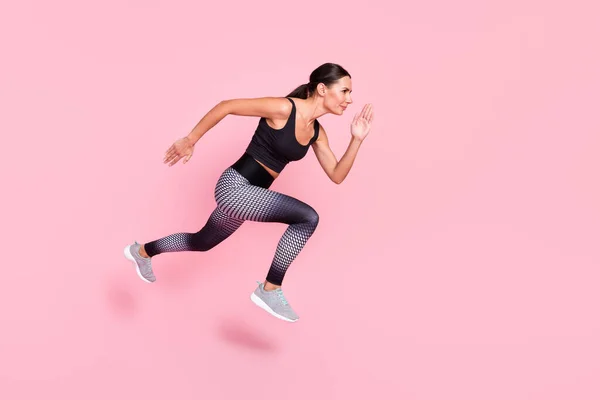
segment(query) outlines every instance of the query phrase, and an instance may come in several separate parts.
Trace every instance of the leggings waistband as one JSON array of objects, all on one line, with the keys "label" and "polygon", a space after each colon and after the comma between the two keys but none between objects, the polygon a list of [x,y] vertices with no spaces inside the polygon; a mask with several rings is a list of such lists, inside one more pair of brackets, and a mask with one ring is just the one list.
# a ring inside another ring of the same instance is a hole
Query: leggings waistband
[{"label": "leggings waistband", "polygon": [[231,167],[239,173],[253,185],[265,188],[269,188],[273,182],[274,179],[265,168],[261,165],[251,156],[247,153],[244,153]]}]

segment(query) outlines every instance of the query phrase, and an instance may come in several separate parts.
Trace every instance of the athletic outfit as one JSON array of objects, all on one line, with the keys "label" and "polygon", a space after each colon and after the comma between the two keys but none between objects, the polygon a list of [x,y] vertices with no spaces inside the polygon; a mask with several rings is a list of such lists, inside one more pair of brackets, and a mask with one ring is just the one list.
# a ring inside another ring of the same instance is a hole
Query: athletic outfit
[{"label": "athletic outfit", "polygon": [[[257,161],[280,173],[288,163],[302,159],[307,153],[310,146],[317,140],[319,133],[319,123],[315,119],[314,134],[307,145],[300,144],[295,137],[296,106],[293,100],[288,98],[292,105],[292,111],[283,129],[274,129],[268,125],[265,118],[261,118],[249,145],[241,158],[223,172],[217,182],[214,193],[217,206],[212,212],[203,228],[195,233],[176,233],[145,244],[145,250],[150,257],[167,252],[192,251],[207,251],[216,246],[236,231],[244,221],[273,222],[285,223],[289,225],[278,243],[266,280],[276,285],[281,285],[287,269],[302,249],[317,227],[319,219],[317,212],[309,205],[292,197],[269,189],[274,179]],[[251,299],[258,305],[279,318],[293,322],[298,318],[285,299],[281,290],[265,291],[260,282]],[[136,242],[125,249],[125,255],[135,263],[139,276],[147,282],[154,282],[150,259],[139,256],[140,245]]]}]

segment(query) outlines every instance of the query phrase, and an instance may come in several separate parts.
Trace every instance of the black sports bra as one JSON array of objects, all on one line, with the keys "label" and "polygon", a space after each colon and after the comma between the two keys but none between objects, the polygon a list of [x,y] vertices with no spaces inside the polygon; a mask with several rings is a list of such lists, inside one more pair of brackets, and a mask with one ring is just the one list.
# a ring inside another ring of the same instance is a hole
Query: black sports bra
[{"label": "black sports bra", "polygon": [[291,98],[287,98],[292,104],[292,111],[284,127],[280,129],[275,129],[269,126],[265,118],[261,118],[249,145],[246,150],[249,155],[269,168],[278,173],[290,162],[302,159],[307,153],[310,146],[317,140],[319,133],[319,123],[315,119],[314,128],[314,134],[307,145],[303,145],[298,142],[295,135],[296,107],[294,102]]}]

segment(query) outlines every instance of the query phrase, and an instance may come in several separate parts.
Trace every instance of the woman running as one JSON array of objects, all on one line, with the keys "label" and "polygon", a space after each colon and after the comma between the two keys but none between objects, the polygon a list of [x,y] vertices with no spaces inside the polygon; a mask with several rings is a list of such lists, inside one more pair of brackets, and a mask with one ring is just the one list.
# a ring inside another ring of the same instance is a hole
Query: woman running
[{"label": "woman running", "polygon": [[281,287],[286,271],[318,226],[319,216],[311,206],[297,199],[269,189],[271,185],[288,163],[302,159],[311,146],[321,166],[331,180],[339,185],[349,173],[361,144],[369,132],[373,116],[372,105],[368,104],[353,119],[350,130],[351,136],[350,144],[339,162],[329,147],[326,132],[316,119],[326,114],[341,115],[351,102],[352,85],[350,74],[338,64],[325,63],[312,72],[308,83],[300,86],[286,97],[268,97],[249,99],[234,99],[222,101],[208,112],[187,136],[175,141],[165,154],[164,163],[172,166],[181,160],[184,165],[192,157],[195,144],[213,127],[228,115],[260,117],[257,128],[244,154],[219,177],[214,193],[216,205],[203,228],[195,233],[177,233],[143,244],[135,242],[124,249],[125,256],[133,262],[141,279],[150,283],[156,280],[152,270],[151,259],[158,254],[185,251],[208,251],[233,234],[245,221],[276,222],[288,225],[278,244],[269,270],[264,282],[258,282],[258,287],[250,296],[254,303],[276,317],[293,323],[299,318],[284,296]]}]

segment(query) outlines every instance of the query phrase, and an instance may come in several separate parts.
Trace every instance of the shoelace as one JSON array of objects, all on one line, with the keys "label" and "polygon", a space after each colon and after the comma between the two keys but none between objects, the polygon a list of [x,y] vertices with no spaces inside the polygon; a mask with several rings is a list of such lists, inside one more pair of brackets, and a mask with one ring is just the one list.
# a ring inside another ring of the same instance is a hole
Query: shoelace
[{"label": "shoelace", "polygon": [[282,290],[279,288],[275,290],[275,291],[280,299],[284,306],[287,306],[289,304],[285,297],[284,296]]}]

